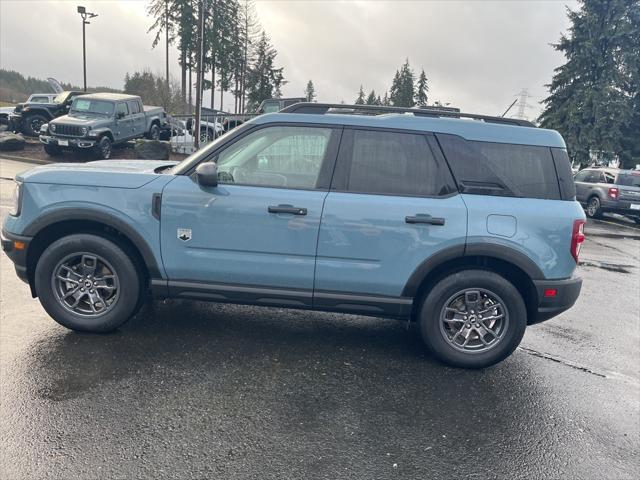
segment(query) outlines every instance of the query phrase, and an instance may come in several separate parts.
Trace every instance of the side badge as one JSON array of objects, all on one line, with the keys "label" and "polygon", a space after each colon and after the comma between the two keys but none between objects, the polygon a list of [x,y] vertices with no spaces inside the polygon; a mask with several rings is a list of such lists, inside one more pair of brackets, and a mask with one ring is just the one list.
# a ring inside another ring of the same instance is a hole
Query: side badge
[{"label": "side badge", "polygon": [[192,237],[192,229],[178,228],[177,231],[177,238],[185,242],[189,241]]}]

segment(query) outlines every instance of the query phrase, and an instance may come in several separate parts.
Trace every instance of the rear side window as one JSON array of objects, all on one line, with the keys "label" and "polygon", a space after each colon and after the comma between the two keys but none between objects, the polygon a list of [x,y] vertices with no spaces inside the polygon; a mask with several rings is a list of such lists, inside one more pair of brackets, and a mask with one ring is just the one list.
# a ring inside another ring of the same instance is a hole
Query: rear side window
[{"label": "rear side window", "polygon": [[129,112],[132,114],[135,114],[140,113],[139,103],[137,101],[133,100],[134,101],[128,101],[127,103],[129,108]]},{"label": "rear side window", "polygon": [[351,130],[344,132],[348,139],[342,139],[346,151],[341,150],[340,161],[348,164],[345,190],[349,192],[406,196],[436,196],[451,193],[455,188],[448,168],[435,158],[424,135],[370,130]]},{"label": "rear side window", "polygon": [[554,160],[549,147],[470,141],[454,135],[439,134],[437,137],[462,192],[477,194],[546,199],[561,199]]}]

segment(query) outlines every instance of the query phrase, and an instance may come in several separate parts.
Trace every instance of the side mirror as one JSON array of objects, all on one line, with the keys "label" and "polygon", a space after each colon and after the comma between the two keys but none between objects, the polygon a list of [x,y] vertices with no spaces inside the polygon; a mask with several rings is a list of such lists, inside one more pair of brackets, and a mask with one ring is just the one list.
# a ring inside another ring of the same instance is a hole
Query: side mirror
[{"label": "side mirror", "polygon": [[216,187],[218,184],[218,168],[216,162],[204,162],[199,165],[196,169],[196,177],[199,184],[203,186]]},{"label": "side mirror", "polygon": [[125,117],[125,113],[121,111],[120,111],[116,113],[116,119],[121,119]]}]

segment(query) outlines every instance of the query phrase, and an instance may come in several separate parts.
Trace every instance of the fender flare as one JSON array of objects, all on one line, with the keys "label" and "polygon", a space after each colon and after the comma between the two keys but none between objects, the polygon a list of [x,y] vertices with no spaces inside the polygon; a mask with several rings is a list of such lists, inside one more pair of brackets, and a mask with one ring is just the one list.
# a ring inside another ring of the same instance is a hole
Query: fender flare
[{"label": "fender flare", "polygon": [[124,221],[111,214],[105,212],[75,207],[68,207],[55,210],[38,217],[25,227],[22,235],[34,237],[45,228],[55,224],[67,221],[91,221],[99,223],[112,228],[122,233],[138,249],[149,272],[151,278],[163,278],[155,258],[153,251],[145,239],[131,226]]},{"label": "fender flare", "polygon": [[503,261],[513,265],[517,267],[521,270],[532,280],[543,280],[545,277],[541,269],[529,258],[524,254],[509,246],[487,243],[468,243],[466,244],[454,245],[442,250],[426,259],[413,271],[402,292],[402,296],[415,297],[421,284],[428,275],[441,265],[449,261],[460,258],[481,256],[488,257]]}]

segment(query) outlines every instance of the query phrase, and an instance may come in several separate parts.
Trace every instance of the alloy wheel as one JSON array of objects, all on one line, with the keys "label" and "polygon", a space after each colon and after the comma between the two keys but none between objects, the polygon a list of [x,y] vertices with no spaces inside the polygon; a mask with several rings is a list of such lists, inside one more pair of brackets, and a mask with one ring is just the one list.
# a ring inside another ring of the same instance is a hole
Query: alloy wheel
[{"label": "alloy wheel", "polygon": [[445,303],[440,315],[440,332],[450,346],[465,353],[483,353],[495,347],[504,337],[509,325],[509,315],[505,304],[497,294],[485,289],[472,288],[459,291],[450,297]]},{"label": "alloy wheel", "polygon": [[112,309],[117,302],[120,294],[118,276],[114,268],[103,257],[90,253],[75,253],[66,257],[54,268],[51,281],[54,294],[60,305],[65,309],[75,314],[87,317],[96,317],[104,314]]}]

